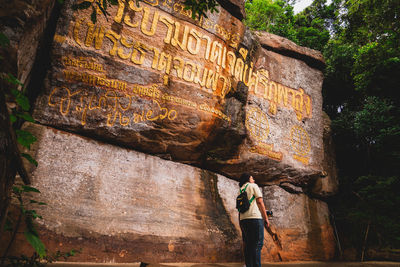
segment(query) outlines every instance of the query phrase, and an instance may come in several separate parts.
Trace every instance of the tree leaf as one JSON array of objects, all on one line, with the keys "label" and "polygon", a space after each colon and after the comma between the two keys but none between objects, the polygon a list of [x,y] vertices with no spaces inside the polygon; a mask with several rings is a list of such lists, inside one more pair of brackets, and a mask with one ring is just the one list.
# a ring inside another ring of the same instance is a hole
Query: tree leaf
[{"label": "tree leaf", "polygon": [[22,192],[21,188],[20,188],[17,186],[13,186],[12,189],[15,194],[20,194]]},{"label": "tree leaf", "polygon": [[107,17],[109,14],[101,5],[99,2],[96,2],[97,5],[103,14],[107,21],[108,21],[108,18]]},{"label": "tree leaf", "polygon": [[37,254],[38,254],[40,258],[44,258],[46,255],[46,250],[45,246],[42,242],[37,235],[32,232],[27,230],[24,234],[27,240],[32,246],[35,250]]},{"label": "tree leaf", "polygon": [[32,199],[30,201],[31,204],[46,205],[48,204],[44,202],[40,202]]},{"label": "tree leaf", "polygon": [[25,112],[23,113],[17,113],[16,115],[21,118],[25,120],[25,121],[29,121],[30,122],[35,123],[35,121],[31,115],[29,113]]},{"label": "tree leaf", "polygon": [[29,162],[33,164],[37,167],[38,166],[38,162],[30,155],[25,153],[21,153],[21,156],[28,160]]},{"label": "tree leaf", "polygon": [[16,98],[16,101],[19,106],[25,111],[29,111],[30,107],[29,99],[25,96],[21,94],[20,96]]},{"label": "tree leaf", "polygon": [[26,213],[26,215],[30,216],[34,219],[35,219],[39,218],[42,219],[42,216],[37,213],[36,210],[27,210]]},{"label": "tree leaf", "polygon": [[6,77],[6,80],[10,83],[15,85],[19,85],[23,86],[22,82],[17,79],[13,74],[9,73],[8,73]]},{"label": "tree leaf", "polygon": [[78,4],[73,4],[72,7],[73,10],[81,10],[89,8],[92,4],[92,3],[88,1],[84,1]]},{"label": "tree leaf", "polygon": [[16,122],[17,118],[15,115],[11,114],[10,115],[10,119],[11,123],[12,123]]},{"label": "tree leaf", "polygon": [[15,132],[16,132],[17,138],[18,143],[19,143],[23,146],[29,149],[30,149],[30,145],[37,141],[36,137],[31,134],[30,132],[22,130],[17,129]]},{"label": "tree leaf", "polygon": [[4,33],[0,32],[0,46],[5,47],[11,44],[10,43],[10,42],[8,38]]},{"label": "tree leaf", "polygon": [[16,89],[12,89],[11,91],[14,96],[15,96],[15,100],[20,107],[25,111],[27,111],[31,108],[30,107],[29,99],[18,90]]},{"label": "tree leaf", "polygon": [[41,192],[37,189],[33,187],[25,185],[22,185],[22,188],[24,192],[34,192],[39,193]]},{"label": "tree leaf", "polygon": [[91,15],[91,20],[93,23],[94,25],[97,21],[97,14],[96,10],[92,5],[93,9]]}]

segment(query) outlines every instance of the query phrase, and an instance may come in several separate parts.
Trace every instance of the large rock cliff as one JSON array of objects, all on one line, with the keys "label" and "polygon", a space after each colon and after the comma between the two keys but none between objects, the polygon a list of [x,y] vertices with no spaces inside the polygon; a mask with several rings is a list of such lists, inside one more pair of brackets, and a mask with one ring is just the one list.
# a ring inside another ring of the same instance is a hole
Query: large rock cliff
[{"label": "large rock cliff", "polygon": [[237,180],[242,172],[249,172],[263,188],[265,204],[276,212],[271,220],[281,242],[281,248],[268,241],[263,252],[263,260],[327,260],[333,257],[335,247],[327,204],[310,196],[321,198],[334,194],[337,187],[331,153],[325,148],[324,121],[321,95],[323,59],[319,52],[299,46],[283,38],[271,34],[250,32],[239,19],[244,17],[243,1],[220,1],[219,13],[208,14],[208,18],[194,20],[181,2],[169,0],[146,0],[137,5],[135,1],[119,1],[119,5],[108,7],[109,17],[104,17],[98,9],[97,24],[90,20],[90,10],[72,10],[70,0],[64,4],[53,40],[49,67],[33,111],[38,124],[28,124],[24,127],[37,135],[38,141],[30,152],[40,164],[31,170],[33,184],[42,192],[40,199],[49,204],[41,209],[40,231],[46,244],[52,250],[83,247],[83,252],[75,260],[94,261],[221,262],[242,260],[241,241],[234,201],[237,193]]}]

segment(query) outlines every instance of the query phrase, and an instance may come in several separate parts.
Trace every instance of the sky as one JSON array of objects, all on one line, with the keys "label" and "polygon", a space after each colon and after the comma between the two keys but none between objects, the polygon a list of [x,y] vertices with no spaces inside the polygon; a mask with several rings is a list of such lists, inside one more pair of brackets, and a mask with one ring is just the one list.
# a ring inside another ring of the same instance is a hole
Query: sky
[{"label": "sky", "polygon": [[294,13],[296,14],[301,11],[308,6],[314,1],[312,0],[299,0],[294,6]]},{"label": "sky", "polygon": [[[294,6],[294,13],[296,14],[300,12],[307,7],[314,1],[312,0],[298,0],[296,4]],[[327,4],[330,4],[331,1],[327,1]]]}]

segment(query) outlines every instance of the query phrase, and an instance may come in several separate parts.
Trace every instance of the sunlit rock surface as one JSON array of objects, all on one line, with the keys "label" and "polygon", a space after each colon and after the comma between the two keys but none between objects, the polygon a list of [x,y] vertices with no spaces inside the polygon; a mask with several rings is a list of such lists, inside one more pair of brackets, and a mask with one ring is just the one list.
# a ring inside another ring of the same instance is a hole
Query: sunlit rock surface
[{"label": "sunlit rock surface", "polygon": [[38,125],[29,125],[25,128],[39,137],[31,151],[40,165],[32,172],[34,186],[42,192],[37,200],[48,203],[37,211],[44,216],[39,222],[42,233],[43,240],[53,251],[83,248],[83,253],[73,259],[84,261],[100,261],[137,262],[138,260],[150,262],[206,262],[241,261],[241,240],[234,198],[238,189],[237,182],[222,176],[190,166],[165,160],[152,156],[92,140],[69,133]]},{"label": "sunlit rock surface", "polygon": [[90,11],[73,11],[67,4],[59,21],[52,52],[52,66],[48,73],[43,90],[36,104],[34,115],[39,122],[165,158],[211,170],[237,179],[245,168],[250,170],[261,185],[289,181],[305,187],[311,180],[319,178],[323,172],[322,119],[322,99],[321,95],[322,71],[298,58],[273,52],[263,47],[270,39],[290,51],[294,51],[313,61],[321,60],[318,52],[291,44],[271,36],[260,35],[260,40],[246,31],[242,23],[223,9],[200,20],[193,20],[180,3],[163,4],[159,2],[151,4],[142,3],[138,6],[132,2],[120,2],[119,6],[109,9],[110,15],[108,19],[99,15],[97,24],[90,22]]}]

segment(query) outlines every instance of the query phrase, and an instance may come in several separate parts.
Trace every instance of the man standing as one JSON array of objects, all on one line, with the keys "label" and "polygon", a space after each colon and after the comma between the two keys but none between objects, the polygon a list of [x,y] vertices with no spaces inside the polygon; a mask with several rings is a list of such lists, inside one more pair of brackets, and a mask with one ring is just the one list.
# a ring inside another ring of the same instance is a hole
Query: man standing
[{"label": "man standing", "polygon": [[240,225],[241,228],[244,246],[244,252],[246,267],[261,267],[261,254],[264,238],[264,221],[269,228],[269,222],[263,200],[261,191],[251,174],[243,173],[240,178],[239,185],[241,192],[245,191],[250,202],[250,206],[247,211],[239,213]]}]

